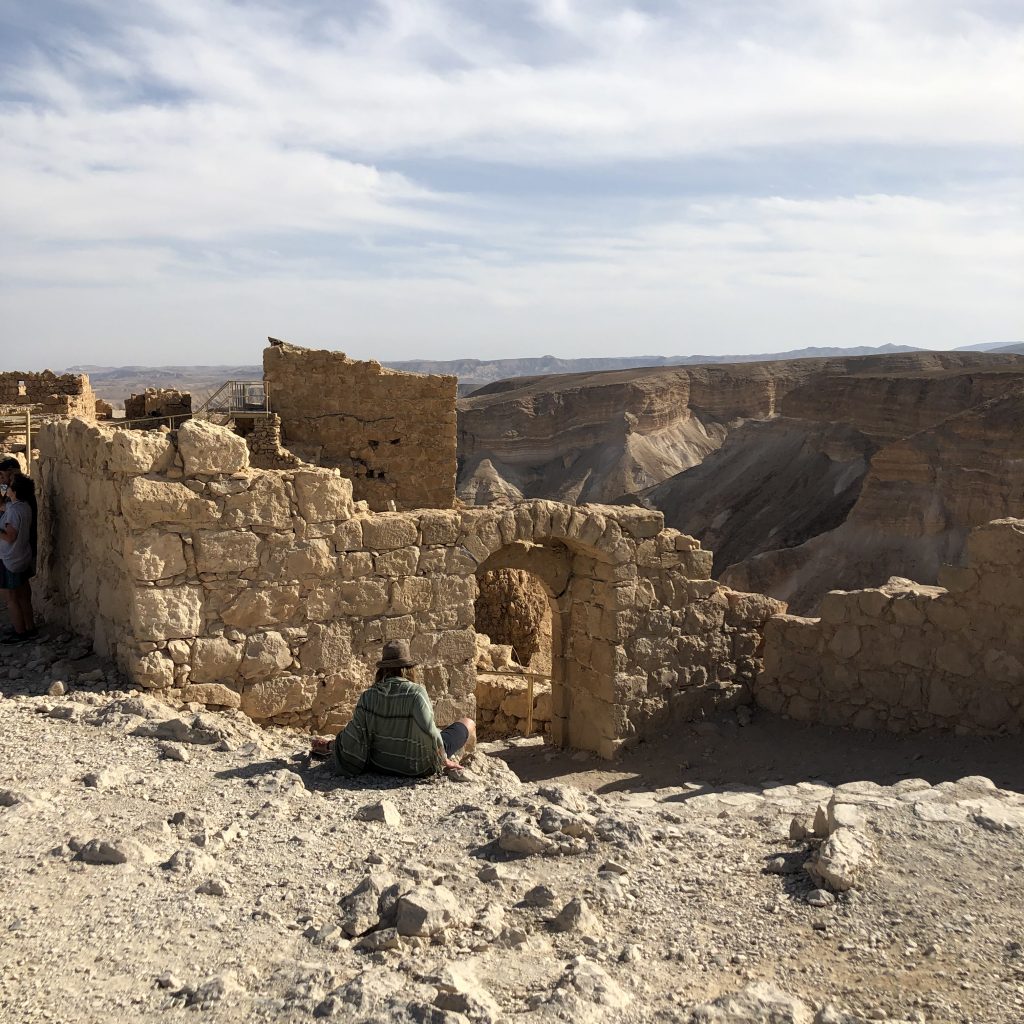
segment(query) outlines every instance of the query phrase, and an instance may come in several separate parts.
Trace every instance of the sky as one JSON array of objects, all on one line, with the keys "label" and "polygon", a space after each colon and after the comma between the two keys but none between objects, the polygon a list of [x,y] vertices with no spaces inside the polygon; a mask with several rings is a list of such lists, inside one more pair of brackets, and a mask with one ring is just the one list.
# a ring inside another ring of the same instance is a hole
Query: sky
[{"label": "sky", "polygon": [[35,0],[0,0],[0,311],[8,340],[5,367],[258,362],[266,335],[377,359],[723,354],[892,343],[938,348],[1024,339],[1024,8],[1015,0],[528,0]]}]

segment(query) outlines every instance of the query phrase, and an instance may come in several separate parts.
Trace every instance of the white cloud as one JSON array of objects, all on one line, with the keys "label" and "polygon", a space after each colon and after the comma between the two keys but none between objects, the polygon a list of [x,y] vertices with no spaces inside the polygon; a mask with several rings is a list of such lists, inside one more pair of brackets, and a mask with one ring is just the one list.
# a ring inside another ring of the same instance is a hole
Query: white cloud
[{"label": "white cloud", "polygon": [[[1020,205],[1014,187],[1000,180],[901,185],[900,194],[842,195],[800,173],[799,157],[840,145],[857,161],[859,147],[917,149],[922,179],[933,152],[994,153],[992,175],[1010,174],[1024,94],[1021,18],[994,0],[937,4],[924,0],[798,0],[766,5],[728,0],[702,4],[674,0],[534,0],[497,5],[415,0],[343,5],[156,0],[118,9],[90,0],[107,29],[88,34],[48,24],[0,73],[11,99],[0,107],[4,313],[54,363],[118,358],[63,353],[66,334],[112,353],[133,338],[194,338],[193,362],[221,343],[244,359],[243,340],[278,331],[325,343],[387,345],[392,358],[420,353],[496,355],[509,350],[684,352],[700,346],[743,351],[829,341],[951,344],[1019,335]],[[488,199],[463,181],[459,195],[418,180],[430,160],[497,163],[579,181],[624,161],[681,168],[694,157],[726,159],[765,148],[792,152],[785,180],[760,183],[752,172],[744,194],[689,201],[616,194],[542,201],[528,190]]]}]

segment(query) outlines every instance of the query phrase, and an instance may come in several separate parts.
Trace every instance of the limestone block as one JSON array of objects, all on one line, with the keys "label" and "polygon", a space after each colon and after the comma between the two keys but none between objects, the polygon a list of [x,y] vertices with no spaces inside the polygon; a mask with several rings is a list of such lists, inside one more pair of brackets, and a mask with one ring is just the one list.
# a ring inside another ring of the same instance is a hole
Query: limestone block
[{"label": "limestone block", "polygon": [[383,614],[388,608],[388,586],[382,581],[373,579],[342,582],[337,589],[337,606],[339,614],[361,617],[368,617]]},{"label": "limestone block", "polygon": [[359,696],[370,684],[371,676],[363,673],[356,662],[345,670],[330,674],[319,684],[312,708],[314,713],[321,714],[332,709],[344,708],[349,717]]},{"label": "limestone block", "polygon": [[236,691],[224,685],[216,683],[191,684],[182,689],[182,699],[186,701],[193,701],[210,706],[230,708],[236,709],[241,707],[241,695]]},{"label": "limestone block", "polygon": [[822,622],[838,625],[848,621],[851,609],[856,603],[856,594],[851,602],[848,592],[840,591],[830,591],[822,599],[820,606],[820,617]]},{"label": "limestone block", "polygon": [[191,642],[183,640],[172,640],[167,643],[166,650],[167,654],[175,665],[184,665],[190,663],[191,653]]},{"label": "limestone block", "polygon": [[130,575],[139,580],[153,581],[170,578],[186,571],[186,565],[181,537],[176,534],[150,530],[140,534],[130,534],[125,538],[124,551],[125,563]]},{"label": "limestone block", "polygon": [[681,569],[689,580],[710,580],[713,562],[713,552],[701,550],[686,550],[678,553],[678,560]]},{"label": "limestone block", "polygon": [[298,587],[274,587],[263,583],[249,588],[241,592],[222,613],[222,618],[225,624],[244,630],[291,621],[298,610],[300,601]]},{"label": "limestone block", "polygon": [[406,576],[415,574],[418,570],[420,549],[415,546],[408,546],[378,554],[375,558],[375,572],[381,576]]},{"label": "limestone block", "polygon": [[177,430],[178,450],[184,464],[184,471],[187,476],[208,475],[226,475],[249,469],[249,449],[245,440],[228,428],[203,420],[192,419],[185,422]]},{"label": "limestone block", "polygon": [[729,605],[728,620],[729,624],[735,626],[761,626],[772,616],[786,613],[787,603],[764,595],[744,593],[727,590],[725,594]]},{"label": "limestone block", "polygon": [[534,720],[546,722],[552,720],[552,693],[550,691],[539,694],[535,699],[534,708]]},{"label": "limestone block", "polygon": [[273,679],[255,682],[246,686],[241,695],[241,709],[254,720],[263,720],[298,711],[309,710],[312,706],[317,694],[317,682],[313,677],[281,676]]},{"label": "limestone block", "polygon": [[967,542],[968,564],[973,567],[989,565],[1021,566],[1024,562],[1024,519],[1000,519],[975,528],[969,536]]},{"label": "limestone block", "polygon": [[211,684],[220,683],[234,678],[241,662],[242,654],[242,646],[222,637],[214,638],[197,638],[193,646],[191,680],[193,684]]},{"label": "limestone block", "polygon": [[385,551],[417,544],[418,538],[418,522],[413,516],[403,513],[382,513],[362,521],[362,547],[377,551]]},{"label": "limestone block", "polygon": [[970,716],[986,730],[998,730],[1016,719],[1014,712],[1003,695],[994,691],[987,691],[980,694],[970,702],[968,709]]},{"label": "limestone block", "polygon": [[173,685],[174,679],[174,666],[171,660],[158,651],[154,651],[143,654],[134,654],[129,657],[127,668],[132,682],[137,686],[148,689],[166,689]]},{"label": "limestone block", "polygon": [[964,702],[962,696],[955,692],[947,679],[940,676],[933,676],[928,687],[928,702],[927,709],[931,714],[943,717],[951,717],[959,715],[962,711]]},{"label": "limestone block", "polygon": [[[981,600],[1000,609],[1014,609],[1018,615],[1024,607],[1024,577],[1021,573],[1021,569],[1024,565],[1024,557],[1014,567],[1012,571],[996,573],[992,572],[981,574],[979,588]],[[1021,528],[1024,530],[1024,521]]]},{"label": "limestone block", "polygon": [[471,660],[475,657],[476,645],[476,635],[474,629],[462,629],[460,630],[447,630],[441,633],[438,639],[436,651],[436,657],[445,664],[453,664]]},{"label": "limestone block", "polygon": [[970,654],[962,641],[950,641],[935,648],[935,664],[938,669],[956,675],[964,677],[974,675],[980,666],[976,665]]},{"label": "limestone block", "polygon": [[1004,650],[989,649],[984,652],[983,662],[986,675],[1002,683],[1017,685],[1024,684],[1024,666],[1018,658]]},{"label": "limestone block", "polygon": [[161,641],[177,638],[194,638],[202,632],[202,591],[198,586],[182,586],[137,588],[132,592],[130,614],[131,627],[136,640]]},{"label": "limestone block", "polygon": [[247,680],[265,679],[278,674],[291,664],[292,658],[289,646],[282,635],[274,630],[250,636],[246,643],[240,669],[240,675]]},{"label": "limestone block", "polygon": [[299,658],[304,670],[308,672],[333,672],[338,670],[340,666],[347,663],[352,658],[352,643],[351,628],[346,621],[326,624],[312,624],[309,629],[308,640],[300,649]]},{"label": "limestone block", "polygon": [[259,537],[245,530],[202,530],[195,533],[193,538],[197,572],[206,573],[239,573],[254,567],[258,562]]},{"label": "limestone block", "polygon": [[300,513],[307,522],[314,523],[345,520],[351,516],[353,508],[352,497],[352,481],[327,471],[315,472],[296,472],[294,482]]},{"label": "limestone block", "polygon": [[334,534],[334,541],[336,549],[340,552],[345,551],[355,551],[362,548],[362,521],[357,519],[341,523],[336,528]]},{"label": "limestone block", "polygon": [[975,569],[948,565],[944,565],[939,568],[938,575],[938,585],[953,594],[961,594],[973,588],[978,582],[978,574]]},{"label": "limestone block", "polygon": [[461,524],[461,518],[458,512],[452,511],[431,511],[420,514],[420,528],[423,546],[445,546],[454,545],[458,538]]},{"label": "limestone block", "polygon": [[283,478],[280,472],[262,471],[254,478],[248,490],[225,498],[224,513],[224,525],[245,528],[256,526],[287,528],[291,526],[292,513]]},{"label": "limestone block", "polygon": [[861,649],[861,640],[858,628],[852,625],[843,625],[838,628],[828,645],[830,650],[839,658],[848,659],[856,655]]},{"label": "limestone block", "polygon": [[325,539],[313,539],[299,544],[286,554],[284,568],[288,578],[298,579],[329,575],[335,571],[334,556],[330,545]]},{"label": "limestone block", "polygon": [[945,632],[957,633],[968,630],[969,625],[969,617],[965,609],[948,598],[933,601],[928,604],[926,612],[928,620]]},{"label": "limestone block", "polygon": [[129,528],[143,529],[159,523],[170,523],[200,525],[216,521],[220,516],[215,503],[200,497],[182,483],[133,477],[126,483],[121,492],[121,509]]},{"label": "limestone block", "polygon": [[430,580],[423,577],[411,576],[407,576],[394,580],[391,589],[391,606],[393,611],[399,614],[406,614],[427,611],[430,607],[433,593]]},{"label": "limestone block", "polygon": [[139,475],[163,472],[171,466],[175,453],[174,445],[166,434],[155,431],[117,430],[111,440],[109,466],[110,471],[130,475]]}]

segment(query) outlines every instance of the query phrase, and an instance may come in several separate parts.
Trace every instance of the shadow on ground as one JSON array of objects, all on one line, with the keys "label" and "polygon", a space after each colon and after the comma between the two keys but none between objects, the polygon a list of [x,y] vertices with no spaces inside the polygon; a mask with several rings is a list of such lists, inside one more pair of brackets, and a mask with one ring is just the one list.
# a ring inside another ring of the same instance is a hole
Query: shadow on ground
[{"label": "shadow on ground", "polygon": [[733,713],[695,724],[677,726],[674,731],[644,742],[614,762],[554,749],[534,740],[514,741],[496,752],[522,780],[535,782],[554,779],[600,793],[650,791],[700,782],[717,788],[733,786],[759,789],[766,785],[818,781],[832,785],[865,780],[888,786],[905,778],[922,778],[933,784],[975,774],[990,777],[998,787],[1024,792],[1024,762],[1021,736],[967,737],[938,734],[897,735],[798,723],[763,712],[755,712],[751,725],[740,728]]}]

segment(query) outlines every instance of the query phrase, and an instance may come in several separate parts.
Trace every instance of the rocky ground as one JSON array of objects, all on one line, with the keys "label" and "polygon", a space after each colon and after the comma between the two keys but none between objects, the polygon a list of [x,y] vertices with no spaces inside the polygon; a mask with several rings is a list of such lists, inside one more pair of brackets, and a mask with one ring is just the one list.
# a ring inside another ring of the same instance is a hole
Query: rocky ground
[{"label": "rocky ground", "polygon": [[547,750],[534,739],[489,747],[472,758],[470,781],[407,783],[375,776],[343,782],[306,757],[304,736],[259,730],[238,714],[200,713],[120,690],[116,674],[70,637],[53,637],[6,653],[0,673],[0,1020],[71,1022],[185,1020],[277,1022],[332,1018],[348,1022],[579,1021],[840,1024],[868,1021],[998,1024],[1024,1021],[1024,796],[1020,795],[1019,740],[908,739],[806,729],[766,716],[729,715],[646,745],[617,766]]}]

